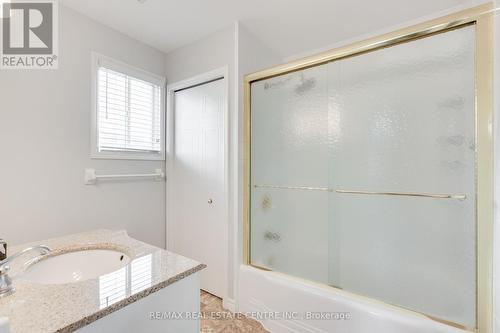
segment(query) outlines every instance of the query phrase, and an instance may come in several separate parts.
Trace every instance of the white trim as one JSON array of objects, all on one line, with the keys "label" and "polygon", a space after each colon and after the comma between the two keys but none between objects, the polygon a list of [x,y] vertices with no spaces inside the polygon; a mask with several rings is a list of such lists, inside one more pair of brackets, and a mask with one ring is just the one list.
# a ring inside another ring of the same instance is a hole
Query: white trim
[{"label": "white trim", "polygon": [[242,257],[242,237],[239,236],[242,235],[242,220],[240,217],[240,204],[242,204],[242,200],[240,200],[240,191],[243,191],[240,187],[240,179],[243,179],[243,173],[240,167],[240,157],[243,150],[243,131],[240,132],[240,118],[243,114],[243,76],[241,72],[239,52],[240,48],[240,25],[239,21],[235,21],[234,26],[234,38],[235,42],[234,53],[235,68],[233,88],[234,88],[234,96],[233,105],[234,111],[232,115],[232,141],[233,143],[231,160],[233,173],[232,186],[233,193],[231,203],[233,228],[232,243],[233,263],[232,277],[233,281],[232,292],[234,312],[239,312],[239,269]]},{"label": "white trim", "polygon": [[112,70],[143,80],[147,82],[153,83],[160,86],[164,86],[166,83],[166,78],[162,76],[146,71],[142,69],[104,55],[100,54],[96,52],[92,52],[92,56],[95,61],[96,59],[96,65],[105,67]]},{"label": "white trim", "polygon": [[[91,52],[91,103],[90,154],[91,159],[107,159],[130,160],[145,160],[160,161],[165,160],[165,90],[166,78],[149,72],[95,52]],[[160,153],[150,152],[114,151],[100,151],[98,150],[97,91],[97,73],[100,66],[103,66],[119,72],[160,86],[161,103],[160,106],[160,145]]]},{"label": "white trim", "polygon": [[[494,260],[493,269],[493,332],[500,333],[500,267],[499,263],[500,255],[500,212],[499,208],[500,192],[500,130],[500,94],[494,93],[493,121],[493,136],[494,150],[493,154],[494,162],[494,168],[493,172],[494,176],[494,236],[494,249],[493,256]],[[497,13],[494,17],[494,64],[493,83],[494,91],[499,91],[500,85],[500,14]],[[494,2],[496,8],[500,8],[500,0]]]},{"label": "white trim", "polygon": [[233,313],[236,312],[235,304],[235,300],[227,297],[225,298],[224,298],[222,302],[223,308],[228,310]]},{"label": "white trim", "polygon": [[219,296],[226,300],[230,288],[229,283],[229,265],[233,265],[229,261],[230,238],[229,231],[229,188],[230,184],[229,175],[229,137],[230,133],[229,118],[229,67],[225,66],[208,72],[182,81],[167,85],[166,102],[166,158],[166,233],[165,241],[166,239],[165,249],[171,249],[174,236],[171,231],[171,224],[168,222],[173,219],[171,215],[171,209],[169,209],[169,203],[174,194],[174,190],[169,181],[172,176],[172,168],[173,164],[172,157],[174,153],[174,140],[175,136],[174,115],[175,110],[174,99],[175,91],[206,83],[216,79],[222,78],[224,82],[224,92],[225,96],[224,109],[224,187],[224,194],[225,230],[226,250],[224,254],[225,268],[224,277],[225,275],[225,294]]}]

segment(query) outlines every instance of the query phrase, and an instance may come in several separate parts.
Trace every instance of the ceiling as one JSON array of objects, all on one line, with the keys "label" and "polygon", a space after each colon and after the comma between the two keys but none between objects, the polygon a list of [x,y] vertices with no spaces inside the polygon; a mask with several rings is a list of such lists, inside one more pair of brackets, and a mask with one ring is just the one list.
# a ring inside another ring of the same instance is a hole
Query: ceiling
[{"label": "ceiling", "polygon": [[143,4],[136,0],[60,0],[63,4],[123,33],[165,52],[171,51],[231,25],[237,20],[265,44],[283,58],[318,48],[412,20],[454,7],[471,3],[471,0],[289,0],[146,0]]}]

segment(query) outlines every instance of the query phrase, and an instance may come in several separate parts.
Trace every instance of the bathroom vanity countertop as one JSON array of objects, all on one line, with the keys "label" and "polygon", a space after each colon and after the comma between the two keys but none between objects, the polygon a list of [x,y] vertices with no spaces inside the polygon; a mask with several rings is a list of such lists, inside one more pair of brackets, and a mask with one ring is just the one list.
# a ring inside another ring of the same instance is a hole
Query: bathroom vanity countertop
[{"label": "bathroom vanity countertop", "polygon": [[[72,332],[116,311],[203,269],[205,265],[176,254],[139,241],[128,236],[127,231],[95,230],[87,232],[11,247],[9,254],[15,253],[27,247],[40,244],[50,246],[54,251],[69,252],[82,249],[118,249],[126,253],[131,259],[130,263],[120,270],[97,278],[74,283],[45,285],[31,283],[21,279],[24,262],[38,254],[32,252],[13,262],[10,275],[13,279],[16,290],[14,294],[0,299],[0,317],[8,317],[10,321],[10,333]],[[140,285],[133,287],[128,279],[133,279],[133,273],[126,278],[124,274],[122,280],[120,273],[133,270],[134,261],[142,266]],[[112,284],[104,285],[104,279],[109,280],[110,274],[118,274]]]}]

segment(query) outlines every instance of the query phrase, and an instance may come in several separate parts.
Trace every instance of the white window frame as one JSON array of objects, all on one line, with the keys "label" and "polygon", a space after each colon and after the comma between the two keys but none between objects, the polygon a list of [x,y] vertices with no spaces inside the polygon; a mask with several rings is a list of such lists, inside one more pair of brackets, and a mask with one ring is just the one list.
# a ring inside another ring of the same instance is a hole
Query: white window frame
[{"label": "white window frame", "polygon": [[[91,52],[91,143],[90,156],[94,159],[113,159],[136,160],[165,160],[165,94],[166,78],[149,72],[95,52]],[[97,93],[98,87],[98,69],[103,66],[114,71],[152,83],[160,86],[160,153],[153,152],[115,151],[110,150],[100,151],[98,145],[99,140],[98,119],[98,97]]]}]

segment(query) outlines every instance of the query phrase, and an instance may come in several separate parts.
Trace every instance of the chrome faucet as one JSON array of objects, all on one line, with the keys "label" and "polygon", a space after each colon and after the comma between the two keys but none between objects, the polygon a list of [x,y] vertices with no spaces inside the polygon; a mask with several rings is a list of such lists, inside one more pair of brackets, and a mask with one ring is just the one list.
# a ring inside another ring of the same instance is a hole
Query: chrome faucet
[{"label": "chrome faucet", "polygon": [[7,257],[7,242],[2,239],[0,239],[0,261],[2,261],[6,259]]},{"label": "chrome faucet", "polygon": [[15,259],[29,252],[34,251],[39,251],[41,255],[45,255],[53,251],[48,246],[42,245],[38,245],[27,248],[7,258],[7,253],[6,251],[7,245],[4,241],[0,241],[0,247],[3,247],[5,250],[5,258],[0,261],[0,298],[7,296],[13,293],[15,289],[12,284],[12,281],[8,274],[10,268],[9,264]]}]

